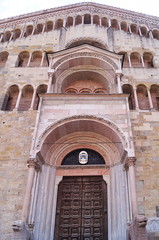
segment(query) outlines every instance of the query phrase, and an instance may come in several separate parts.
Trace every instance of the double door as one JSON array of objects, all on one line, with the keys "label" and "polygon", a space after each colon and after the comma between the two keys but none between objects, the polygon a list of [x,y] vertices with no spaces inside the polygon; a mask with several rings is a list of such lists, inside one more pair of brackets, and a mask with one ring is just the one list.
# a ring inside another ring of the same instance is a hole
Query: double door
[{"label": "double door", "polygon": [[55,232],[55,240],[108,240],[107,225],[107,191],[106,184],[101,176],[94,177],[88,177],[64,177],[62,181],[59,185],[57,203],[56,217]]}]

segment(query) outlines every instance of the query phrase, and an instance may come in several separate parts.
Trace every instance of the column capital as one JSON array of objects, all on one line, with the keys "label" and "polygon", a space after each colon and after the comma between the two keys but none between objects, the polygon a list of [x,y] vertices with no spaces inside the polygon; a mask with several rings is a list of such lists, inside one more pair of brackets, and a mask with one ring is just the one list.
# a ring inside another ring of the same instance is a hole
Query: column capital
[{"label": "column capital", "polygon": [[54,71],[49,71],[48,73],[48,77],[51,78],[52,76],[52,79],[54,75]]},{"label": "column capital", "polygon": [[136,159],[137,161],[136,157],[127,157],[124,165],[125,169],[127,169],[132,166],[134,167],[135,165]]},{"label": "column capital", "polygon": [[122,74],[122,70],[116,70],[116,76],[121,76]]},{"label": "column capital", "polygon": [[35,168],[35,170],[40,170],[41,169],[41,165],[39,161],[35,158],[30,158],[27,160],[27,164],[28,168]]}]

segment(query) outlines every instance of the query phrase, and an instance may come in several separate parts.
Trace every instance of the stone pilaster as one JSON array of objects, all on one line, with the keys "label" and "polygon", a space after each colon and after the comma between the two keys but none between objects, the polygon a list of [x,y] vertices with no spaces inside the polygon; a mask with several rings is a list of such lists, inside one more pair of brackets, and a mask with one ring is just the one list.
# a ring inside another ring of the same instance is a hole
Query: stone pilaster
[{"label": "stone pilaster", "polygon": [[29,213],[31,197],[31,193],[34,179],[35,171],[40,170],[41,168],[41,166],[38,160],[34,158],[31,158],[27,161],[28,169],[29,167],[28,172],[28,178],[27,182],[25,195],[24,200],[22,212],[22,220],[25,222],[27,222]]},{"label": "stone pilaster", "polygon": [[132,215],[134,218],[137,214],[137,205],[136,188],[135,171],[135,167],[136,157],[127,157],[125,164],[125,168],[128,172],[129,176],[130,184],[131,202],[132,208]]}]

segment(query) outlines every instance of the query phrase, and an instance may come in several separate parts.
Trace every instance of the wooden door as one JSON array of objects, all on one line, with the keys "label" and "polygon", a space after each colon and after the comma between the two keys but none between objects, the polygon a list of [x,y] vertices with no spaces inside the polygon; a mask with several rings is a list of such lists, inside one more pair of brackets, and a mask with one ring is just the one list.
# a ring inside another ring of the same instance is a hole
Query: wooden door
[{"label": "wooden door", "polygon": [[97,177],[94,177],[64,177],[62,181],[59,185],[58,194],[56,215],[55,236],[55,240],[108,240],[107,227],[107,193],[106,184],[101,176]]}]

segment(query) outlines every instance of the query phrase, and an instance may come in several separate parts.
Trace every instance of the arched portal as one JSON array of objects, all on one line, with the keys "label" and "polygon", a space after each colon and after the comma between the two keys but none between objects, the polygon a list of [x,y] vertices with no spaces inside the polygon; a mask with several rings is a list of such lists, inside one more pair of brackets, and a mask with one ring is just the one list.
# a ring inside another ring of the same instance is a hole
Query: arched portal
[{"label": "arched portal", "polygon": [[[34,222],[34,240],[41,240],[45,238],[50,240],[75,238],[84,237],[90,239],[116,239],[112,232],[116,231],[118,225],[118,236],[124,240],[126,236],[126,219],[130,217],[126,213],[130,206],[126,200],[127,186],[125,173],[123,170],[123,161],[125,154],[125,150],[127,147],[127,141],[122,131],[113,122],[92,116],[75,116],[58,121],[47,128],[40,136],[36,144],[37,150],[37,159],[40,159],[43,164],[40,172],[35,176],[34,185],[35,192],[31,201],[31,206],[29,219],[29,223]],[[88,158],[88,162],[85,164],[82,163],[76,164],[81,156]],[[79,193],[80,199],[76,196],[77,191],[73,191],[74,187],[81,187]],[[120,221],[117,220],[113,221],[113,219],[120,219]],[[67,187],[71,187],[68,192]],[[89,195],[89,201],[87,198]]]}]

